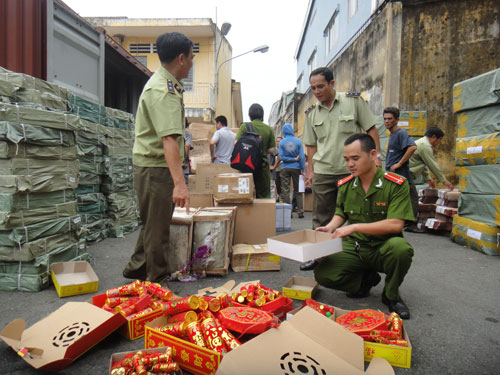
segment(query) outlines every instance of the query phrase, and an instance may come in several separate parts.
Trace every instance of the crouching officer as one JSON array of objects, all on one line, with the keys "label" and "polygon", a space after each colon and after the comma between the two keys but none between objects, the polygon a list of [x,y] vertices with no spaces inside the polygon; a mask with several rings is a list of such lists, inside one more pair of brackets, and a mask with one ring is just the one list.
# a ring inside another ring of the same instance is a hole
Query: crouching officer
[{"label": "crouching officer", "polygon": [[[399,287],[410,267],[414,251],[411,245],[403,238],[402,231],[406,220],[413,222],[414,218],[409,193],[409,184],[405,178],[378,168],[376,164],[377,154],[374,140],[367,134],[354,134],[344,142],[344,157],[351,176],[339,181],[339,190],[335,214],[329,224],[315,230],[332,233],[332,238],[343,238],[343,251],[323,258],[314,271],[316,281],[323,286],[347,292],[349,298],[362,298],[368,296],[372,287],[377,285],[381,279],[379,272],[386,274],[382,302],[404,319],[408,319],[410,315],[409,309],[399,296]],[[348,225],[342,226],[347,221]]]}]

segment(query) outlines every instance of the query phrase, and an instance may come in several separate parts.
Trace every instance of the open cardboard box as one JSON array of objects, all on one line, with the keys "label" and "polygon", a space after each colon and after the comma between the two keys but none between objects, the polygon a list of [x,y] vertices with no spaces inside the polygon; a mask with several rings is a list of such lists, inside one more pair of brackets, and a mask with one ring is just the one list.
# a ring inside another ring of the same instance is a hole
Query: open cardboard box
[{"label": "open cardboard box", "polygon": [[300,300],[311,299],[313,295],[317,290],[319,286],[314,278],[305,277],[293,276],[282,288],[283,295],[289,298],[298,299]]},{"label": "open cardboard box", "polygon": [[76,359],[126,322],[125,318],[118,314],[113,314],[86,302],[68,302],[61,307],[26,330],[26,322],[22,319],[17,319],[8,324],[0,333],[0,338],[10,346],[18,354],[25,352],[23,359],[29,364],[36,369],[52,371],[58,371],[67,367]]},{"label": "open cardboard box", "polygon": [[319,232],[312,230],[303,230],[267,238],[268,252],[287,258],[302,262],[320,258],[329,255],[342,251],[342,240],[339,238],[332,239],[330,233],[323,232]]},{"label": "open cardboard box", "polygon": [[[217,375],[252,375],[256,374],[279,375],[286,373],[304,373],[358,375],[365,374],[363,357],[364,348],[362,338],[351,332],[310,308],[305,307],[290,319],[283,323],[277,328],[272,328],[225,355],[217,371]],[[373,375],[394,375],[394,371],[388,362],[381,358],[374,358],[367,370],[366,374]]]},{"label": "open cardboard box", "polygon": [[84,261],[75,261],[71,262],[60,262],[51,264],[50,268],[51,272],[51,277],[59,297],[63,297],[76,295],[96,292],[98,288],[99,279],[88,262]]}]

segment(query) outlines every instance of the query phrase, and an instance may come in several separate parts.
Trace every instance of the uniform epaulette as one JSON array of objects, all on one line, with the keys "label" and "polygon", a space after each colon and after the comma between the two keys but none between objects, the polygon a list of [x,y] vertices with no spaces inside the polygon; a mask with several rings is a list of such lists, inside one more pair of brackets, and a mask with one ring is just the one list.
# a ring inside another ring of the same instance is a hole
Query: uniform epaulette
[{"label": "uniform epaulette", "polygon": [[346,92],[345,94],[347,97],[351,97],[358,98],[360,97],[361,93],[350,92]]},{"label": "uniform epaulette", "polygon": [[345,183],[349,181],[353,178],[355,177],[353,175],[349,175],[351,176],[346,177],[343,179],[338,181],[338,187],[339,187]]},{"label": "uniform epaulette", "polygon": [[397,183],[398,185],[402,185],[406,179],[406,178],[392,173],[390,172],[385,172],[384,175],[384,177],[390,181]]},{"label": "uniform epaulette", "polygon": [[169,79],[167,79],[167,89],[168,93],[176,94],[175,93],[175,91],[173,82]]},{"label": "uniform epaulette", "polygon": [[313,108],[314,110],[315,104],[312,105],[308,108],[307,108],[305,112],[306,116]]}]

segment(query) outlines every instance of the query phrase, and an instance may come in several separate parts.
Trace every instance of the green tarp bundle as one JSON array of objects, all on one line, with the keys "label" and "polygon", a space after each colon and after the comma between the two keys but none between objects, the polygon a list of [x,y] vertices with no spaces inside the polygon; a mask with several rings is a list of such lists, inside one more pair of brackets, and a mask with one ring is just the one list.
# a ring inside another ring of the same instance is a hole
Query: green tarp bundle
[{"label": "green tarp bundle", "polygon": [[99,156],[104,155],[104,146],[100,146],[91,144],[83,143],[78,143],[77,145],[79,154],[87,156],[92,155]]},{"label": "green tarp bundle", "polygon": [[76,201],[57,204],[40,208],[16,211],[0,211],[0,230],[9,230],[18,227],[22,227],[54,219],[74,216],[78,215],[78,206]]},{"label": "green tarp bundle", "polygon": [[6,193],[0,194],[0,210],[3,211],[12,212],[36,209],[46,207],[52,207],[56,205],[75,201],[76,199],[74,190],[62,190],[58,191],[43,193],[38,193],[10,194]]},{"label": "green tarp bundle", "polygon": [[[459,215],[473,220],[489,224],[490,225],[495,225],[500,227],[500,195],[488,194],[477,194],[463,193],[460,195],[458,209]],[[498,193],[500,194],[500,189]]]},{"label": "green tarp bundle", "polygon": [[500,103],[500,68],[499,68],[471,78],[457,83],[453,87],[453,108],[455,113],[465,110],[473,109],[495,104]]},{"label": "green tarp bundle", "polygon": [[132,190],[134,188],[133,177],[132,173],[123,173],[121,174],[104,175],[103,181],[101,189],[104,194],[109,194],[115,192]]},{"label": "green tarp bundle", "polygon": [[71,94],[69,99],[69,103],[71,108],[71,112],[76,115],[86,120],[99,124],[104,124],[106,116],[106,111],[105,106],[93,102],[83,98],[77,95]]},{"label": "green tarp bundle", "polygon": [[459,179],[458,188],[462,193],[485,194],[498,194],[500,191],[500,164],[495,164],[491,165],[481,165],[460,167],[456,168],[456,173]]},{"label": "green tarp bundle", "polygon": [[135,121],[133,114],[117,109],[109,107],[106,107],[106,115],[111,118],[121,120],[125,122],[132,123],[136,122]]},{"label": "green tarp bundle", "polygon": [[104,157],[96,155],[88,155],[86,156],[81,156],[78,158],[80,162],[80,171],[83,172],[97,174],[97,175],[104,174]]},{"label": "green tarp bundle", "polygon": [[67,100],[65,100],[53,94],[46,92],[42,92],[38,90],[32,89],[18,89],[15,94],[15,102],[20,104],[27,103],[35,103],[40,105],[48,109],[52,109],[65,112],[68,111],[68,104]]},{"label": "green tarp bundle", "polygon": [[85,214],[89,214],[93,213],[95,214],[99,213],[106,212],[108,205],[105,196],[101,193],[88,193],[90,194],[78,195],[77,197],[78,205],[78,209],[80,213]]},{"label": "green tarp bundle", "polygon": [[77,158],[77,150],[76,146],[65,147],[61,146],[40,146],[31,144],[23,143],[16,144],[14,143],[4,141],[0,141],[0,158],[6,159],[13,158],[27,158],[50,159],[73,160]]},{"label": "green tarp bundle", "polygon": [[109,196],[108,198],[108,209],[110,212],[114,212],[118,213],[128,209],[131,207],[136,207],[137,205],[137,201],[135,197],[120,199],[109,199]]},{"label": "green tarp bundle", "polygon": [[124,156],[120,156],[112,157],[106,156],[104,159],[105,168],[107,174],[114,173],[118,173],[129,172],[133,170],[133,160],[131,156],[126,155]]},{"label": "green tarp bundle", "polygon": [[124,225],[112,226],[109,231],[110,238],[111,237],[117,238],[121,238],[123,237],[127,234],[131,233],[136,230],[139,226],[139,222],[133,222]]},{"label": "green tarp bundle", "polygon": [[102,214],[90,214],[86,215],[82,215],[83,227],[86,229],[85,238],[88,244],[93,244],[98,242],[108,237],[109,235],[109,228],[111,221],[106,215]]},{"label": "green tarp bundle", "polygon": [[5,69],[0,72],[0,81],[6,81],[10,83],[17,88],[24,89],[36,90],[43,93],[48,93],[58,97],[64,100],[68,100],[69,94],[69,90],[63,87],[29,75],[22,73],[18,73]]},{"label": "green tarp bundle", "polygon": [[457,166],[485,165],[486,164],[500,164],[500,132],[481,135],[470,137],[456,139],[455,161]]},{"label": "green tarp bundle", "polygon": [[83,185],[97,185],[101,184],[102,180],[102,179],[101,175],[97,175],[93,173],[81,172],[79,174],[79,183]]},{"label": "green tarp bundle", "polygon": [[72,131],[48,128],[41,126],[18,123],[10,121],[0,121],[0,140],[5,141],[9,141],[15,144],[22,142],[42,146],[75,146],[76,144],[75,133]]},{"label": "green tarp bundle", "polygon": [[31,175],[48,174],[63,173],[69,175],[77,175],[79,171],[79,161],[75,159],[71,160],[51,160],[27,158],[14,158],[12,159],[0,159],[0,174],[7,175]]},{"label": "green tarp bundle", "polygon": [[116,157],[125,156],[132,157],[132,148],[130,147],[121,147],[105,146],[105,155],[107,155],[112,157]]},{"label": "green tarp bundle", "polygon": [[0,230],[0,246],[20,246],[25,243],[50,236],[54,235],[67,233],[73,231],[80,232],[81,224],[81,217],[77,214],[76,216],[66,217],[48,220],[34,224],[29,225],[22,227],[17,227],[11,230]]},{"label": "green tarp bundle", "polygon": [[72,231],[66,233],[54,235],[25,243],[21,245],[9,246],[4,246],[0,245],[0,261],[32,261],[38,256],[46,254],[55,249],[61,247],[69,245],[67,244],[78,242],[81,237],[81,233],[77,233],[76,231]]},{"label": "green tarp bundle", "polygon": [[488,255],[500,255],[500,247],[498,244],[498,237],[500,233],[500,228],[481,222],[457,215],[454,214],[452,230],[450,237],[452,241]]},{"label": "green tarp bundle", "polygon": [[108,148],[114,148],[110,150],[112,151],[110,152],[123,151],[123,149],[128,148],[130,151],[132,148],[134,143],[134,139],[132,138],[125,139],[121,138],[114,138],[108,137],[107,140]]},{"label": "green tarp bundle", "polygon": [[9,98],[14,97],[16,89],[14,85],[11,82],[4,80],[2,75],[0,72],[0,96],[8,97]]},{"label": "green tarp bundle", "polygon": [[75,189],[75,194],[80,195],[92,193],[98,193],[101,191],[100,184],[87,185],[83,184],[79,184],[76,190]]},{"label": "green tarp bundle", "polygon": [[55,174],[18,175],[0,175],[0,193],[28,193],[49,192],[68,189],[75,189],[78,185],[78,174],[53,173]]},{"label": "green tarp bundle", "polygon": [[92,245],[102,241],[109,237],[110,237],[110,232],[109,228],[108,228],[101,230],[92,232],[86,235],[85,239],[86,239],[87,244]]},{"label": "green tarp bundle", "polygon": [[22,106],[11,104],[0,103],[0,121],[5,121],[28,124],[63,130],[76,130],[80,128],[80,123],[78,117],[71,114],[64,113],[33,108],[26,106]]},{"label": "green tarp bundle", "polygon": [[498,104],[482,108],[463,111],[457,114],[457,123],[458,125],[457,136],[461,138],[486,134],[500,132],[500,104]]}]

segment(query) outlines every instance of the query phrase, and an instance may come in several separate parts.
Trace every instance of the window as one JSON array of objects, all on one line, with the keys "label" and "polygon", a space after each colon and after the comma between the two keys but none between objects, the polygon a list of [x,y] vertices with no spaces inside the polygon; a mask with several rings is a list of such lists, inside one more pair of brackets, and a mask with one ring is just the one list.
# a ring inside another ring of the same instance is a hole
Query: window
[{"label": "window", "polygon": [[[130,53],[133,54],[157,53],[157,50],[156,43],[131,43],[130,46]],[[200,47],[199,43],[193,43],[193,53],[199,53],[200,51]]]},{"label": "window", "polygon": [[183,85],[186,92],[192,92],[194,89],[194,61],[191,69],[187,78],[183,79]]},{"label": "window", "polygon": [[308,61],[308,77],[315,68],[316,70],[316,48],[311,55]]},{"label": "window", "polygon": [[200,48],[198,47],[200,47],[199,43],[193,43],[193,53],[198,53],[200,52]]},{"label": "window", "polygon": [[358,9],[358,0],[348,0],[348,9],[349,19],[353,17],[354,16]]},{"label": "window", "polygon": [[338,6],[326,27],[324,31],[325,45],[325,55],[328,55],[333,48],[333,46],[337,43],[339,36],[339,24],[338,20],[339,8]]}]

